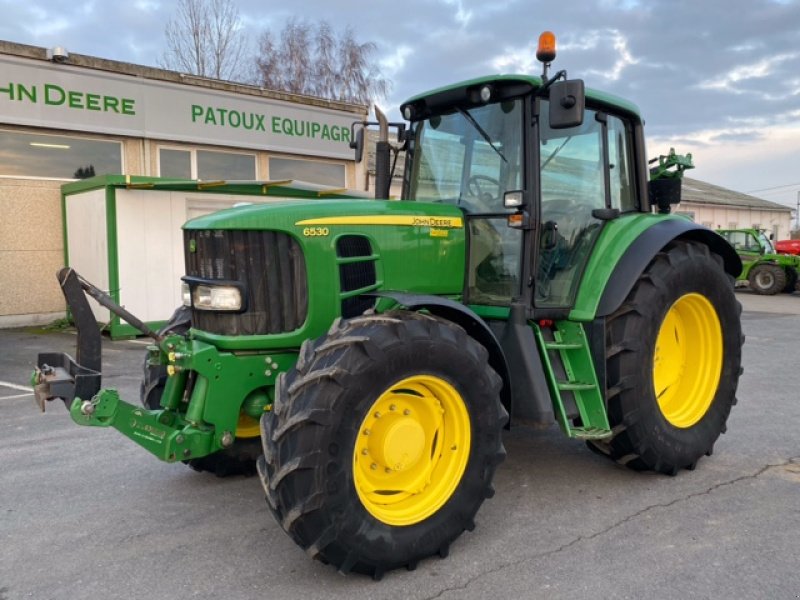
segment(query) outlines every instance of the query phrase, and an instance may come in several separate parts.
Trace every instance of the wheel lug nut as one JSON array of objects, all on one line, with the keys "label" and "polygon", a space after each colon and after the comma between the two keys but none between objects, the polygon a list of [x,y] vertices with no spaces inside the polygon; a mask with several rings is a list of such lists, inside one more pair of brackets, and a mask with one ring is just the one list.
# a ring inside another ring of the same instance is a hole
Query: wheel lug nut
[{"label": "wheel lug nut", "polygon": [[407,416],[411,414],[411,411],[409,409],[405,409],[403,412],[404,415]]},{"label": "wheel lug nut", "polygon": [[374,418],[378,419],[379,418],[381,417],[381,413],[378,411],[377,410],[374,414]]},{"label": "wheel lug nut", "polygon": [[385,468],[385,473],[391,473],[392,471],[392,469],[388,467]]},{"label": "wheel lug nut", "polygon": [[368,449],[364,448],[366,449],[362,449],[361,454],[367,456],[369,452],[368,453]]},{"label": "wheel lug nut", "polygon": [[395,406],[397,405],[391,404],[393,405],[389,405],[391,406],[389,407],[391,411],[395,411],[397,407]]},{"label": "wheel lug nut", "polygon": [[377,465],[376,463],[372,463],[370,466],[370,467],[372,470],[376,470],[377,469]]},{"label": "wheel lug nut", "polygon": [[370,431],[369,429],[365,429],[363,432],[363,435],[368,436],[369,436],[371,432]]}]

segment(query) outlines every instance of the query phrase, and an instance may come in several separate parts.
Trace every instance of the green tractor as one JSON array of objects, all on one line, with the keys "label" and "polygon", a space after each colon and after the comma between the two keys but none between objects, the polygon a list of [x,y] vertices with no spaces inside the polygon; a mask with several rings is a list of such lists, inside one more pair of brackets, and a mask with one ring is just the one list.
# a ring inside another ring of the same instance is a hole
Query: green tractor
[{"label": "green tractor", "polygon": [[[155,333],[69,268],[58,276],[78,330],[78,356],[40,354],[34,380],[38,400],[63,398],[75,423],[113,427],[160,458],[223,474],[257,469],[270,510],[281,527],[306,552],[345,573],[354,571],[380,578],[386,570],[414,566],[427,556],[446,556],[450,545],[464,530],[473,530],[478,507],[494,494],[492,479],[504,456],[502,429],[517,424],[557,424],[565,434],[625,467],[674,475],[710,455],[734,404],[741,359],[740,308],[732,289],[742,264],[728,243],[712,231],[667,212],[680,195],[680,178],[663,174],[649,182],[642,119],[635,105],[568,79],[564,71],[548,76],[556,45],[552,38],[536,54],[545,65],[543,76],[494,76],[463,82],[413,97],[400,107],[411,127],[401,135],[407,156],[401,201],[361,199],[310,200],[237,207],[185,223],[185,303],[167,327]],[[124,402],[114,389],[100,389],[100,338],[84,293],[88,293],[152,337],[140,407]],[[376,194],[388,195],[389,144],[384,136],[378,145],[379,185]]]},{"label": "green tractor", "polygon": [[798,281],[798,273],[800,269],[800,257],[791,255],[777,253],[772,243],[762,230],[756,229],[728,229],[716,231],[731,244],[743,263],[742,271],[737,279],[748,283],[750,288],[756,293],[764,295],[774,295],[782,292],[791,293],[795,291]]}]

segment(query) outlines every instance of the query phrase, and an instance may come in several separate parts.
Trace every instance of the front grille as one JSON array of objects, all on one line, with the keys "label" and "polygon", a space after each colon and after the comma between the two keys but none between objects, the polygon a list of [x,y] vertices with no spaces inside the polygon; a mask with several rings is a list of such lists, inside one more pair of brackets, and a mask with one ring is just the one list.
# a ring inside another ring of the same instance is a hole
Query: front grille
[{"label": "front grille", "polygon": [[307,318],[308,292],[305,262],[300,246],[291,236],[281,232],[238,230],[184,230],[184,244],[187,276],[210,280],[237,281],[245,285],[245,312],[234,313],[192,310],[193,327],[206,332],[224,335],[254,335],[290,332],[299,328]]}]

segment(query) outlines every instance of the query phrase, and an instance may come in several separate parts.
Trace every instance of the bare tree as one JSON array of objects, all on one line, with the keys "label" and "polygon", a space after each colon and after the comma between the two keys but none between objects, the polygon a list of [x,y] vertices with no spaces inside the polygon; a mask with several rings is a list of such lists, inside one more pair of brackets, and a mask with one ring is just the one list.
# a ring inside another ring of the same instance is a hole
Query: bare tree
[{"label": "bare tree", "polygon": [[230,80],[241,80],[243,59],[247,52],[247,40],[242,34],[242,24],[237,6],[230,0],[179,0],[176,15],[168,21],[165,30],[167,48],[160,63],[162,67],[206,77]]},{"label": "bare tree", "polygon": [[256,60],[256,77],[258,84],[268,88],[303,94],[313,95],[334,100],[364,104],[370,104],[386,95],[391,83],[383,77],[379,67],[372,59],[378,47],[372,42],[358,43],[351,27],[337,34],[327,22],[323,21],[315,25],[306,20],[290,19],[279,34],[268,30],[263,32],[259,40],[259,54]]}]

